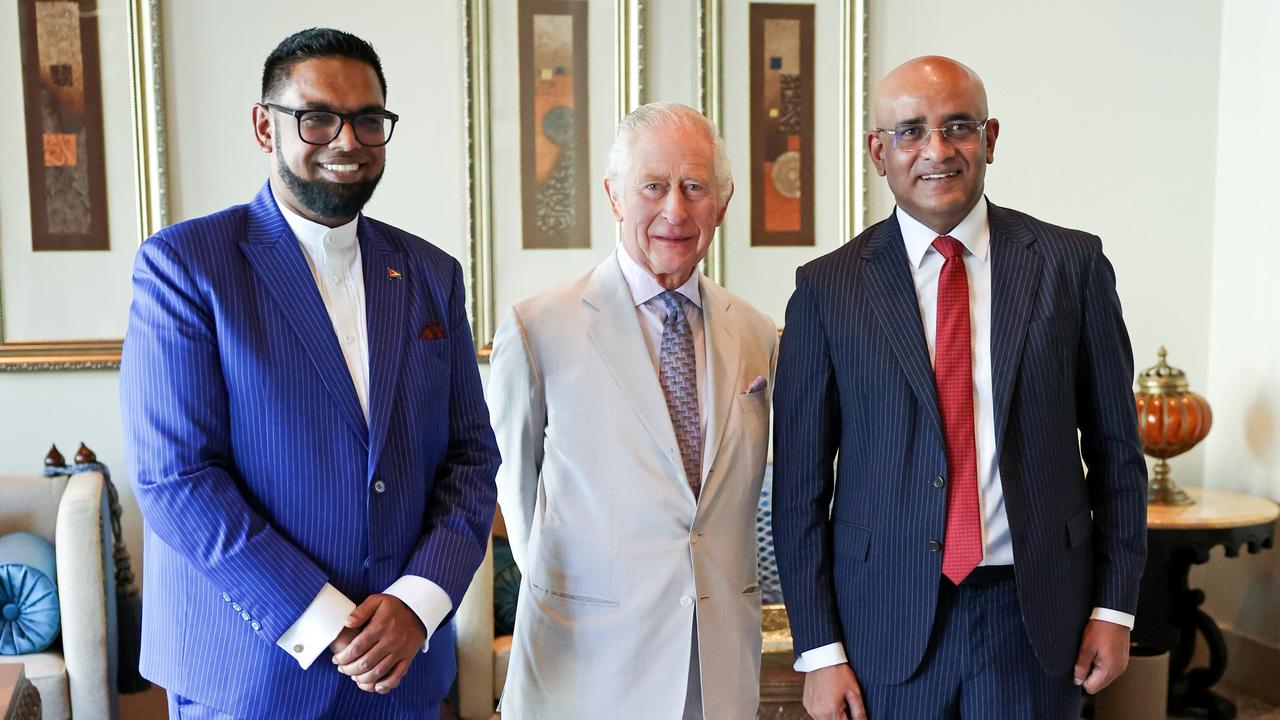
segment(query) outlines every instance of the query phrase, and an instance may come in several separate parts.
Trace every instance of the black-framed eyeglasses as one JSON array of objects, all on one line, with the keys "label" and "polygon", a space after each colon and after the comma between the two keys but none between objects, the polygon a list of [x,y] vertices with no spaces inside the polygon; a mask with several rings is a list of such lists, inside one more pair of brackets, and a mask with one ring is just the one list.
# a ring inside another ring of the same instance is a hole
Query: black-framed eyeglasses
[{"label": "black-framed eyeglasses", "polygon": [[341,134],[343,123],[350,125],[358,142],[367,147],[378,147],[386,145],[391,138],[395,125],[399,118],[397,114],[387,111],[352,113],[341,113],[323,110],[289,108],[272,103],[262,103],[266,107],[295,117],[299,136],[303,142],[314,145],[328,145]]},{"label": "black-framed eyeglasses", "polygon": [[932,133],[938,132],[944,140],[957,149],[968,149],[978,144],[989,120],[975,121],[958,121],[947,122],[942,127],[930,128],[923,124],[904,124],[892,129],[875,128],[876,132],[889,133],[893,136],[893,145],[896,150],[907,152],[917,151],[927,146]]}]

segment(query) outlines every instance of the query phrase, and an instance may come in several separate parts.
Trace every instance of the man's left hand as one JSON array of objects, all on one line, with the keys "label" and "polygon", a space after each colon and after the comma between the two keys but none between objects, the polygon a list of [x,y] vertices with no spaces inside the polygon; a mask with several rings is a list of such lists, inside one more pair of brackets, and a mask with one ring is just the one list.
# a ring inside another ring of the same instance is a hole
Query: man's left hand
[{"label": "man's left hand", "polygon": [[340,652],[332,657],[340,672],[351,677],[363,691],[384,694],[397,687],[415,656],[421,652],[427,636],[423,622],[399,598],[384,594],[375,594],[370,596],[350,613],[344,623],[347,628],[359,628],[359,634]]},{"label": "man's left hand", "polygon": [[1082,686],[1090,694],[1096,694],[1111,683],[1125,671],[1129,660],[1130,630],[1121,625],[1101,620],[1090,620],[1086,626],[1073,672],[1075,686]]}]

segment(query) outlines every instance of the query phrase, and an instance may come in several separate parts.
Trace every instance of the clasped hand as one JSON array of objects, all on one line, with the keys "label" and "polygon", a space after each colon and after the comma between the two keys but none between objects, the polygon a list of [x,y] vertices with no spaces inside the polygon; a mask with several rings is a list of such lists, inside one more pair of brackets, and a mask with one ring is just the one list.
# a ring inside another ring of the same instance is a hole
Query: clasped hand
[{"label": "clasped hand", "polygon": [[362,691],[385,694],[398,686],[414,658],[423,648],[427,635],[422,621],[399,598],[384,594],[375,594],[370,596],[349,614],[339,635],[331,644],[332,660],[339,672],[351,677]]}]

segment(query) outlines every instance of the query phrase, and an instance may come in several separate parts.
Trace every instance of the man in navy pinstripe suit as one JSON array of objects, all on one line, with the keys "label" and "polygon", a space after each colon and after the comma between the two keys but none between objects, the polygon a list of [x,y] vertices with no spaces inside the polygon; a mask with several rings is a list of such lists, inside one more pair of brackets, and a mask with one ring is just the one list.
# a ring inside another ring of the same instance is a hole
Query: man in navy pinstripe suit
[{"label": "man in navy pinstripe suit", "polygon": [[1145,472],[1131,392],[1132,356],[1109,263],[1097,238],[991,204],[983,195],[985,165],[992,163],[1000,123],[988,115],[985,87],[969,68],[946,58],[926,57],[907,62],[884,78],[875,97],[877,126],[866,138],[873,162],[898,201],[894,213],[843,247],[798,269],[781,345],[775,395],[774,531],[777,554],[797,655],[796,669],[806,672],[805,706],[816,718],[1076,718],[1081,687],[1094,694],[1124,671],[1145,552]]},{"label": "man in navy pinstripe suit", "polygon": [[422,239],[359,214],[382,175],[386,148],[397,118],[384,107],[386,86],[378,56],[367,42],[341,31],[313,28],[285,39],[265,62],[261,102],[252,108],[256,140],[269,159],[270,180],[250,203],[164,229],[141,246],[135,263],[133,301],[120,374],[124,422],[133,483],[147,526],[142,674],[169,690],[170,718],[434,718],[455,673],[453,630],[449,621],[484,554],[495,507],[497,452],[481,390],[458,262]]}]

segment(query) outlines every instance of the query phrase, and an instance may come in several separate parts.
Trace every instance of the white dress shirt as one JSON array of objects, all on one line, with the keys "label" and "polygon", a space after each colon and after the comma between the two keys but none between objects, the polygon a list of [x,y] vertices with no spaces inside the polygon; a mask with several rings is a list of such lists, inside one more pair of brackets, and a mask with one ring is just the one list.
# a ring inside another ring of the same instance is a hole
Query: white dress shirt
[{"label": "white dress shirt", "polygon": [[[659,372],[661,341],[667,313],[664,304],[657,298],[666,291],[649,272],[640,266],[629,254],[625,247],[619,245],[616,252],[620,268],[629,288],[652,361],[655,373]],[[696,269],[684,283],[675,290],[689,302],[682,303],[689,323],[695,352],[695,363],[697,392],[702,429],[705,437],[706,421],[706,355],[704,326],[699,285],[700,274]]]},{"label": "white dress shirt", "polygon": [[[277,200],[277,205],[303,250],[332,324],[367,423],[369,416],[369,364],[366,308],[361,256],[357,235],[358,218],[338,227],[330,228],[301,217]],[[357,605],[327,582],[302,615],[281,636],[276,644],[293,656],[303,669],[307,669],[340,633],[345,619]],[[435,583],[420,576],[404,575],[383,592],[398,598],[417,615],[428,632],[423,647],[425,653],[431,636],[452,609],[452,603],[446,592]]]},{"label": "white dress shirt", "polygon": [[[991,272],[990,233],[987,202],[984,197],[949,234],[964,246],[963,259],[968,282],[971,325],[972,366],[974,375],[974,416],[981,528],[984,550],[981,565],[1010,565],[1014,563],[1013,542],[1006,511],[996,453],[991,354]],[[909,261],[931,365],[935,354],[938,279],[945,259],[932,245],[938,234],[897,207],[896,215]],[[809,671],[848,661],[842,643],[834,643],[804,652],[794,665],[796,671]],[[1134,615],[1104,608],[1094,608],[1091,617],[1133,628]]]}]

